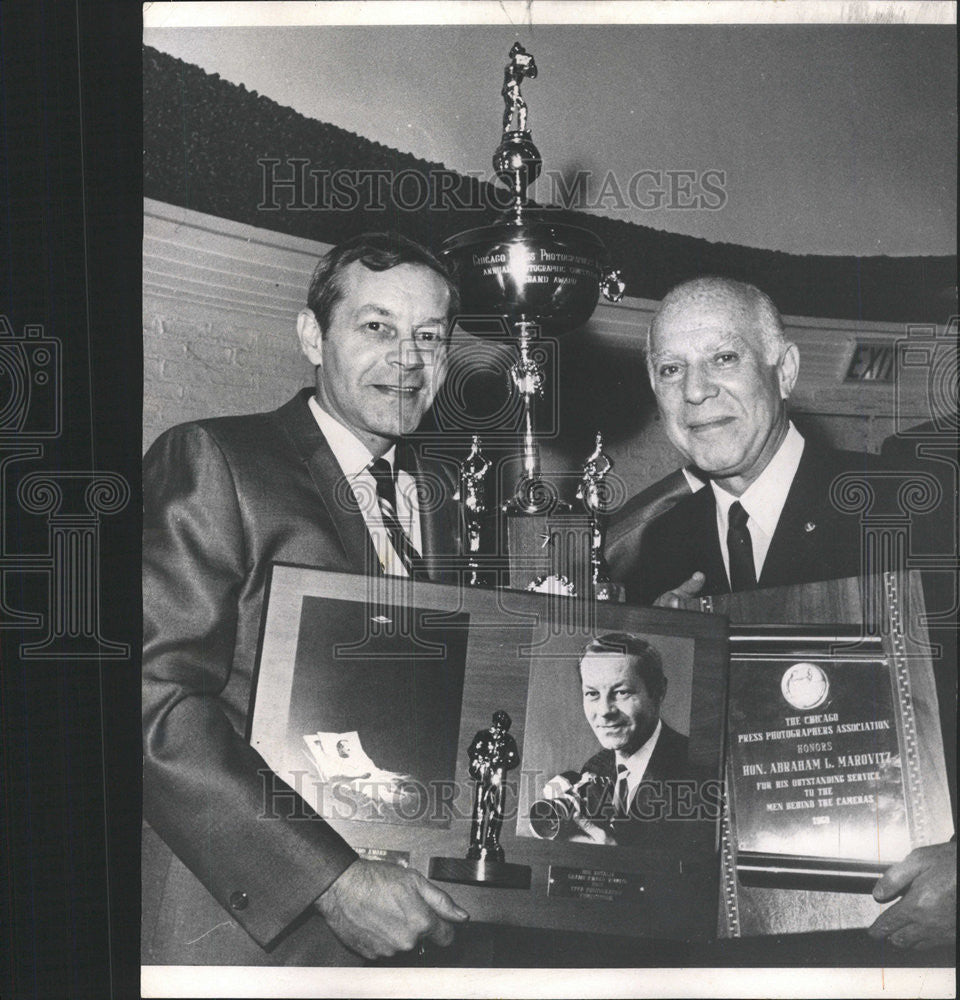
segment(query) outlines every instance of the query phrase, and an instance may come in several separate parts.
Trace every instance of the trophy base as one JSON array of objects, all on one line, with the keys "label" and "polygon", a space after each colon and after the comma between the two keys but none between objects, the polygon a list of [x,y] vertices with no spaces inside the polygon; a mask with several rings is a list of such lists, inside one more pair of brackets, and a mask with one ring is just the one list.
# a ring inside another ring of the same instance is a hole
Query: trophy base
[{"label": "trophy base", "polygon": [[499,888],[529,889],[531,882],[531,870],[528,866],[499,862],[443,857],[432,857],[429,864],[428,877],[439,881]]},{"label": "trophy base", "polygon": [[526,589],[530,584],[550,576],[564,576],[573,586],[577,594],[590,595],[590,550],[592,530],[588,517],[583,514],[557,513],[552,515],[529,516],[509,516],[505,517],[508,564],[508,586],[515,589]]}]

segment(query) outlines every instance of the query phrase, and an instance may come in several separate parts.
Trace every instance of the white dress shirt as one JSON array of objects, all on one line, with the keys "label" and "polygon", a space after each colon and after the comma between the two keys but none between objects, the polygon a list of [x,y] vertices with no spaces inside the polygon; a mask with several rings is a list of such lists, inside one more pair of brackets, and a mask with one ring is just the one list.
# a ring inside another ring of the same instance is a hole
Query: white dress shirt
[{"label": "white dress shirt", "polygon": [[[628,807],[638,786],[642,780],[662,730],[662,722],[658,719],[656,727],[652,734],[644,744],[630,755],[626,757],[622,756],[619,751],[615,751],[615,762],[618,774],[617,785],[625,779],[619,775],[619,769],[622,764],[626,767],[627,796],[626,800]],[[614,789],[614,802],[618,801],[619,786]]]},{"label": "white dress shirt", "polygon": [[800,462],[805,442],[791,421],[786,435],[778,450],[757,478],[740,497],[735,497],[711,481],[715,499],[718,535],[725,568],[729,581],[730,572],[727,539],[729,508],[738,499],[748,516],[747,526],[751,539],[756,579],[759,580],[765,560],[788,494]]},{"label": "white dress shirt", "polygon": [[[408,574],[390,539],[389,531],[384,525],[376,493],[376,483],[369,467],[375,457],[352,431],[328,413],[320,406],[315,397],[311,395],[308,405],[349,484],[356,499],[383,570],[389,575],[404,576]],[[422,537],[415,479],[406,470],[400,470],[396,475],[397,519],[418,552],[422,554]],[[383,457],[393,469],[397,450],[393,445]]]}]

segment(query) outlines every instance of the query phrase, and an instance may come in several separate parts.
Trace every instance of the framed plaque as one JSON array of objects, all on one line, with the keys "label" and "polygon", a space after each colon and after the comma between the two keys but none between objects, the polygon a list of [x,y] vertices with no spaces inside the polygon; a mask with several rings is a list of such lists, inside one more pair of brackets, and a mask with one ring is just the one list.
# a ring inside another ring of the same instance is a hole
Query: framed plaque
[{"label": "framed plaque", "polygon": [[[727,663],[726,622],[717,616],[605,604],[518,591],[456,587],[389,577],[363,577],[289,565],[274,565],[266,601],[248,737],[277,779],[278,801],[287,809],[294,789],[305,822],[325,818],[363,857],[411,865],[440,883],[478,921],[658,938],[705,939],[715,936],[722,784],[723,711]],[[598,663],[580,659],[590,640],[612,636],[627,662],[605,648]],[[635,650],[653,651],[654,674],[632,683]],[[647,754],[634,787],[615,768],[621,757],[634,763]],[[653,734],[635,750],[627,735],[644,728]]]},{"label": "framed plaque", "polygon": [[869,895],[883,871],[918,847],[950,840],[953,830],[933,671],[926,640],[922,592],[916,575],[888,574],[881,578],[840,580],[701,600],[704,610],[727,613],[731,620],[727,748],[728,811],[723,836],[724,908],[721,921],[727,935],[777,933],[869,926],[884,908]]},{"label": "framed plaque", "polygon": [[737,876],[745,884],[869,892],[886,867],[906,856],[913,846],[911,831],[918,825],[917,798],[911,793],[905,745],[897,731],[904,714],[898,698],[895,667],[878,642],[874,654],[848,655],[833,652],[827,643],[795,644],[791,650],[738,652],[732,659],[729,730],[730,805],[737,848]]}]

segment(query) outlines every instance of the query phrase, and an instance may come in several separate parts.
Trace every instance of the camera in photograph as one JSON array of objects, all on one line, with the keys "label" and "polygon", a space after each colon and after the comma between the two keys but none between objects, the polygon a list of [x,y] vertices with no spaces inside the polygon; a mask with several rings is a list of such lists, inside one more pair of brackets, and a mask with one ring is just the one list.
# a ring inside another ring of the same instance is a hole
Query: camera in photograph
[{"label": "camera in photograph", "polygon": [[553,840],[559,836],[564,826],[573,822],[576,815],[585,815],[593,811],[586,808],[589,799],[598,797],[613,785],[609,778],[586,772],[581,776],[574,772],[564,772],[549,782],[544,789],[545,797],[534,802],[530,809],[529,821],[534,834],[542,839]]}]

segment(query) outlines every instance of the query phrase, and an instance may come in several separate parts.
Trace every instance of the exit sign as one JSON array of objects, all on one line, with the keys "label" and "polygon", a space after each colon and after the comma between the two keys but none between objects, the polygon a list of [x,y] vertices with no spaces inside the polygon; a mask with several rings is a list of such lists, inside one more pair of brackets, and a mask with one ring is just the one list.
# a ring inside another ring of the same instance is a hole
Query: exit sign
[{"label": "exit sign", "polygon": [[890,383],[894,382],[895,364],[895,347],[892,342],[858,341],[854,345],[844,379],[845,382],[871,383]]}]

